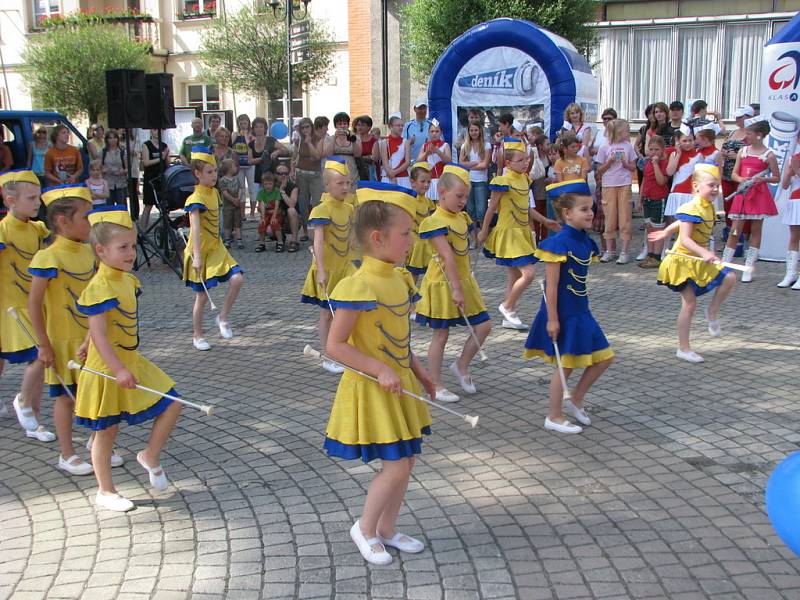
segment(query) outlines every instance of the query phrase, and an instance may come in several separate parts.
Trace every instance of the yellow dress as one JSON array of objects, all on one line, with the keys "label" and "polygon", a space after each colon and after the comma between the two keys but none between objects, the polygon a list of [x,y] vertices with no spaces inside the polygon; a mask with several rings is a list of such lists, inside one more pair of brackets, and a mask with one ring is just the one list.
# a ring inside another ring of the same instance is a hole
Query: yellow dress
[{"label": "yellow dress", "polygon": [[32,332],[27,307],[31,278],[28,268],[33,257],[44,245],[50,234],[44,223],[36,221],[22,221],[9,212],[0,222],[0,357],[13,364],[31,362],[37,358],[37,351],[30,339],[7,311],[10,307],[14,307],[20,319],[31,333]]},{"label": "yellow dress", "polygon": [[77,373],[67,367],[68,360],[76,360],[77,351],[86,338],[88,331],[88,320],[77,308],[78,299],[94,275],[96,267],[95,256],[89,244],[71,240],[57,235],[53,244],[37,253],[32,260],[28,270],[31,275],[47,279],[43,302],[46,332],[54,352],[54,367],[46,369],[45,382],[49,387],[49,397],[57,397],[67,394],[56,377],[57,372],[72,393],[76,394]]},{"label": "yellow dress", "polygon": [[[138,296],[140,292],[140,281],[134,276],[101,263],[97,272],[79,297],[77,305],[79,311],[86,316],[105,315],[108,339],[122,364],[132,373],[138,383],[162,392],[175,394],[173,390],[174,381],[157,367],[138,353],[139,338],[138,331]],[[153,393],[137,389],[125,389],[113,381],[86,371],[81,371],[78,378],[78,392],[76,396],[75,423],[94,430],[102,430],[117,424],[124,420],[129,424],[137,424],[160,415],[172,401]],[[95,347],[94,342],[90,341],[85,367],[112,375]]]},{"label": "yellow dress", "polygon": [[424,195],[417,195],[416,200],[414,221],[415,225],[413,232],[414,241],[407,260],[406,269],[416,276],[422,275],[426,272],[433,253],[430,243],[426,240],[419,237],[419,227],[423,220],[432,214],[436,209],[434,202]]},{"label": "yellow dress", "polygon": [[[464,297],[464,313],[470,324],[474,325],[490,319],[481,295],[479,287],[471,272],[469,253],[469,234],[472,222],[466,212],[452,213],[439,206],[432,215],[423,220],[419,229],[420,238],[427,240],[437,236],[445,236],[453,252]],[[433,258],[421,283],[420,290],[421,299],[416,305],[416,322],[434,328],[447,328],[458,325],[467,325],[453,302],[452,290],[443,273],[444,263],[440,267]]]},{"label": "yellow dress", "polygon": [[[322,260],[327,276],[327,291],[333,290],[340,281],[354,272],[355,268],[352,261],[355,257],[350,244],[350,233],[353,220],[353,207],[344,201],[338,201],[329,196],[311,211],[308,224],[315,228],[314,235],[323,235],[323,253]],[[311,264],[301,294],[301,302],[317,305],[327,311],[328,305],[326,293],[318,284],[316,278],[316,260],[312,257]]]},{"label": "yellow dress", "polygon": [[529,223],[529,191],[531,181],[526,173],[517,173],[509,169],[505,175],[494,177],[489,186],[490,192],[503,191],[499,204],[497,222],[484,243],[484,256],[495,259],[496,264],[506,266],[519,266],[535,263],[535,245]]},{"label": "yellow dress", "polygon": [[[339,384],[326,430],[325,448],[329,455],[347,459],[361,458],[365,463],[377,457],[386,460],[397,460],[421,453],[422,435],[430,433],[431,418],[426,404],[403,394],[388,393],[379,384],[345,369]],[[360,311],[348,343],[364,354],[388,365],[399,375],[403,388],[420,395],[425,393],[411,369],[410,328],[409,314],[411,305],[417,297],[412,277],[407,271],[365,255],[361,267],[352,275],[344,278],[331,293],[331,305],[337,310]]]},{"label": "yellow dress", "polygon": [[[729,270],[718,265],[674,255],[668,253],[659,266],[657,283],[666,286],[675,291],[681,291],[690,284],[697,296],[707,293],[722,283]],[[712,234],[715,221],[714,204],[696,194],[693,200],[679,207],[675,216],[678,220],[693,223],[691,238],[702,247],[707,247]],[[672,250],[684,254],[695,254],[682,244],[680,233]]]},{"label": "yellow dress", "polygon": [[202,279],[208,289],[230,279],[234,274],[243,272],[241,268],[232,257],[224,246],[220,237],[219,225],[220,203],[219,192],[214,188],[197,185],[194,192],[186,199],[184,208],[188,213],[194,210],[199,210],[200,218],[200,249],[202,260],[202,273],[198,274],[192,266],[193,239],[190,232],[187,246],[184,252],[183,278],[187,286],[191,287],[195,292],[203,292]]},{"label": "yellow dress", "polygon": [[[358,205],[357,195],[354,193],[348,193],[343,202],[352,206],[354,212]],[[328,192],[322,192],[320,199],[320,204],[328,200],[335,200]]]}]

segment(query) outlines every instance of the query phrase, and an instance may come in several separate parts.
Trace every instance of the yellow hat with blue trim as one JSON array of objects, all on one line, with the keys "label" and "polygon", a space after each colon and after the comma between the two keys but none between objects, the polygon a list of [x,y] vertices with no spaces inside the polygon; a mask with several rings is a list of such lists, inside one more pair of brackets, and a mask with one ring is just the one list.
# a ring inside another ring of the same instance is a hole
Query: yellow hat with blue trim
[{"label": "yellow hat with blue trim", "polygon": [[342,175],[349,176],[350,172],[347,164],[345,159],[341,157],[337,156],[330,156],[326,161],[324,167],[325,170],[332,170]]},{"label": "yellow hat with blue trim", "polygon": [[524,142],[517,138],[509,137],[505,137],[503,140],[503,147],[504,151],[516,151],[520,152],[524,154],[527,152],[527,148]]},{"label": "yellow hat with blue trim", "polygon": [[583,196],[591,196],[591,191],[587,182],[582,179],[574,179],[550,184],[546,186],[546,191],[548,199],[553,200],[561,195],[565,193],[571,193]]},{"label": "yellow hat with blue trim", "polygon": [[457,163],[448,163],[443,169],[443,174],[452,174],[458,177],[466,186],[470,186],[470,176],[469,169]]},{"label": "yellow hat with blue trim", "polygon": [[190,158],[192,161],[197,160],[203,161],[216,167],[217,163],[216,159],[212,153],[210,148],[206,146],[193,146],[191,151]]},{"label": "yellow hat with blue trim", "polygon": [[36,174],[32,170],[26,169],[19,169],[8,171],[0,175],[0,187],[10,183],[18,183],[22,182],[29,183],[39,186],[40,185],[40,181]]},{"label": "yellow hat with blue trim", "polygon": [[714,177],[715,179],[720,180],[720,171],[718,166],[713,164],[699,163],[694,166],[694,172],[700,172],[707,173]]},{"label": "yellow hat with blue trim", "polygon": [[48,206],[57,200],[68,198],[76,198],[84,200],[92,204],[91,190],[83,184],[64,184],[43,189],[41,198],[43,203]]},{"label": "yellow hat with blue trim", "polygon": [[428,172],[429,172],[433,169],[427,161],[417,161],[415,162],[414,162],[411,168],[412,170],[418,168],[422,169]]},{"label": "yellow hat with blue trim", "polygon": [[359,205],[369,201],[380,201],[397,206],[403,209],[413,218],[416,214],[415,199],[417,195],[413,190],[397,185],[380,182],[363,180],[358,182],[357,191],[357,197]]},{"label": "yellow hat with blue trim", "polygon": [[112,223],[126,228],[133,229],[133,222],[129,213],[125,205],[110,205],[108,206],[102,206],[92,210],[87,213],[88,220],[92,226],[102,223]]}]

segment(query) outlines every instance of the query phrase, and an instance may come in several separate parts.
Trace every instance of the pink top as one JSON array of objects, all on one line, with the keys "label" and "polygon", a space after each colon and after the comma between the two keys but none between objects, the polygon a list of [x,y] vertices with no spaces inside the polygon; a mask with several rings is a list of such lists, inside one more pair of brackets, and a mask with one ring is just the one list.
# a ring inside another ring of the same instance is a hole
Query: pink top
[{"label": "pink top", "polygon": [[614,162],[602,176],[602,181],[603,187],[609,187],[630,186],[632,182],[632,172],[623,166],[623,161],[631,162],[636,160],[637,156],[633,147],[629,142],[623,142],[621,143],[604,145],[599,149],[596,160],[602,165],[612,156],[616,157]]}]

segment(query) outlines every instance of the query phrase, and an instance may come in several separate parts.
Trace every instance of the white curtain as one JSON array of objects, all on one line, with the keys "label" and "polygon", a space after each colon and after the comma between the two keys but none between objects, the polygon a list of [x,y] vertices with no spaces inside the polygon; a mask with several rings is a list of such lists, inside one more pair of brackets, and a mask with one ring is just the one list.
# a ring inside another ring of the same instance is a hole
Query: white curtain
[{"label": "white curtain", "polygon": [[759,101],[761,67],[763,48],[767,41],[769,23],[749,23],[747,24],[725,24],[725,38],[724,57],[725,73],[723,87],[723,97],[722,112],[725,117],[732,118],[732,112],[737,107]]},{"label": "white curtain", "polygon": [[630,28],[611,28],[601,30],[598,57],[599,64],[601,93],[600,110],[613,107],[621,118],[630,118],[629,94],[631,75],[631,56],[629,40]]},{"label": "white curtain", "polygon": [[651,29],[643,28],[634,28],[634,54],[637,58],[634,65],[634,72],[631,81],[632,91],[631,118],[644,119],[644,110],[650,104],[659,101],[669,104],[675,97],[674,81],[675,63],[675,55],[673,41],[673,31],[672,27]]},{"label": "white curtain", "polygon": [[[721,110],[722,75],[719,71],[719,57],[721,50],[719,40],[719,28],[715,25],[700,27],[679,27],[678,98],[685,102],[702,99],[707,102],[710,110]],[[689,112],[687,104],[687,118]]]}]

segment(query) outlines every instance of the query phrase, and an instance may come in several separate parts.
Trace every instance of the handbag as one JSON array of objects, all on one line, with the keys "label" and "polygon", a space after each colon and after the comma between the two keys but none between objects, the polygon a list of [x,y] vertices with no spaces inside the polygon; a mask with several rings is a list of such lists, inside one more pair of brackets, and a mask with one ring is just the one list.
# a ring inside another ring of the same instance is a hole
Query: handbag
[{"label": "handbag", "polygon": [[543,163],[541,159],[538,155],[538,152],[534,149],[533,155],[533,159],[530,170],[529,175],[531,180],[535,181],[542,178],[546,176],[546,170]]}]

